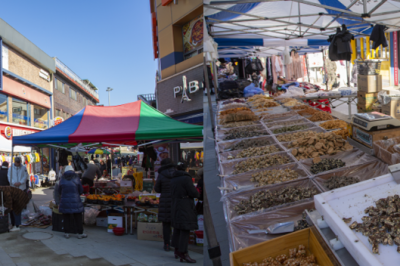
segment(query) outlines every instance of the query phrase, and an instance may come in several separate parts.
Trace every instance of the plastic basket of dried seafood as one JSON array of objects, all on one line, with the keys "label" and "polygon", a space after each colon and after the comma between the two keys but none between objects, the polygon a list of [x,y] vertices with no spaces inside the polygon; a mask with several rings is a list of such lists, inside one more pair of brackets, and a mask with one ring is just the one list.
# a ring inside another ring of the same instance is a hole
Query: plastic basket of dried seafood
[{"label": "plastic basket of dried seafood", "polygon": [[331,171],[328,173],[322,173],[314,177],[313,181],[317,183],[323,191],[328,191],[342,187],[351,185],[363,181],[367,180],[389,173],[388,165],[380,161],[376,160],[376,161],[364,163],[359,165],[341,168]]},{"label": "plastic basket of dried seafood", "polygon": [[346,130],[348,125],[345,121],[338,119],[334,119],[336,120],[321,121],[315,122],[315,124],[322,128],[323,128],[328,131],[333,130],[339,129],[342,128],[346,128]]},{"label": "plastic basket of dried seafood", "polygon": [[258,137],[248,138],[233,140],[217,142],[217,144],[218,152],[221,153],[229,151],[234,151],[241,150],[253,147],[265,146],[270,145],[277,144],[276,140],[271,136],[262,136]]},{"label": "plastic basket of dried seafood", "polygon": [[296,115],[292,119],[286,120],[282,120],[284,119],[274,122],[266,123],[267,128],[277,127],[282,126],[290,126],[304,123],[308,123],[310,121],[300,116]]},{"label": "plastic basket of dried seafood", "polygon": [[268,145],[264,146],[252,147],[240,150],[233,151],[229,151],[222,153],[218,154],[221,161],[228,161],[232,160],[245,158],[259,156],[276,153],[278,152],[282,152],[284,150],[277,144],[273,144],[275,145]]},{"label": "plastic basket of dried seafood", "polygon": [[256,187],[267,186],[301,179],[305,178],[309,178],[309,174],[305,171],[303,167],[297,163],[292,163],[282,166],[278,166],[267,168],[269,169],[258,170],[254,172],[228,176],[222,177],[223,185],[227,190],[229,192],[235,191],[239,191],[243,189],[247,189]]},{"label": "plastic basket of dried seafood", "polygon": [[275,136],[278,141],[286,147],[284,144],[285,143],[310,136],[314,136],[318,133],[321,133],[326,132],[325,130],[319,127],[316,127],[305,130],[281,134],[276,134]]},{"label": "plastic basket of dried seafood", "polygon": [[314,123],[312,123],[308,122],[310,123],[299,124],[288,126],[280,126],[270,127],[269,130],[270,130],[272,134],[280,134],[292,132],[301,131],[317,127]]},{"label": "plastic basket of dried seafood", "polygon": [[324,155],[332,155],[342,151],[352,150],[353,146],[346,141],[339,135],[338,135],[333,132],[324,132],[322,133],[318,133],[314,135],[311,135],[297,139],[289,143],[282,144],[286,149],[290,149],[291,154],[297,159],[301,160],[309,158],[315,158]]},{"label": "plastic basket of dried seafood", "polygon": [[220,164],[223,175],[228,175],[237,174],[254,171],[261,169],[272,167],[272,166],[283,165],[290,163],[295,162],[295,160],[291,155],[286,152],[281,152],[268,155],[247,158],[245,159],[237,159],[219,163]]},{"label": "plastic basket of dried seafood", "polygon": [[252,234],[247,233],[250,230],[266,230],[268,227],[278,223],[290,222],[295,221],[295,231],[296,231],[308,228],[308,224],[305,219],[305,210],[315,209],[313,200],[312,202],[307,201],[293,206],[290,206],[274,210],[257,213],[257,215],[250,214],[244,215],[232,221],[229,226],[232,238],[233,250],[238,250],[282,236],[281,234],[268,234],[264,233]]},{"label": "plastic basket of dried seafood", "polygon": [[217,141],[223,141],[237,139],[245,138],[258,137],[256,136],[270,135],[265,127],[261,125],[260,125],[255,126],[243,127],[228,129],[221,129],[217,131],[216,138]]},{"label": "plastic basket of dried seafood", "polygon": [[262,115],[262,122],[266,123],[280,121],[286,120],[290,120],[297,115],[298,115],[297,112],[293,111],[288,111],[290,112],[287,112],[279,114],[268,114]]},{"label": "plastic basket of dried seafood", "polygon": [[226,129],[242,127],[255,126],[262,125],[260,121],[241,121],[239,122],[233,122],[222,125],[218,125],[217,128],[218,129]]},{"label": "plastic basket of dried seafood", "polygon": [[340,152],[334,155],[327,155],[311,159],[307,159],[300,161],[300,165],[301,163],[307,171],[313,175],[330,172],[339,168],[357,165],[363,164],[369,162],[371,163],[378,160],[376,158],[361,151],[355,148],[353,150],[349,151]]},{"label": "plastic basket of dried seafood", "polygon": [[270,210],[298,204],[302,202],[313,201],[313,196],[321,192],[320,188],[313,183],[311,179],[302,179],[280,184],[278,184],[266,187],[261,187],[229,193],[223,196],[221,199],[227,205],[227,215],[229,220],[232,221],[243,215],[251,213],[258,213]]}]

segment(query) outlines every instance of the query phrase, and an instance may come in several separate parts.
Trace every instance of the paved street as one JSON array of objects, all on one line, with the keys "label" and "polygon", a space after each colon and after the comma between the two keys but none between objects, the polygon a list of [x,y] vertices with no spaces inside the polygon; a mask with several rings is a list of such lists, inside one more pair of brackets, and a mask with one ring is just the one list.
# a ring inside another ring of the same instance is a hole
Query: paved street
[{"label": "paved street", "polygon": [[[165,266],[186,265],[186,263],[181,263],[173,257],[173,252],[165,252],[162,248],[162,242],[148,241],[137,240],[136,235],[117,236],[106,232],[106,228],[91,226],[84,226],[89,238],[79,240],[73,236],[69,239],[64,239],[63,233],[51,231],[51,225],[48,229],[25,228],[19,232],[0,234],[0,266],[57,265],[63,266],[82,265],[86,266],[121,265],[134,265]],[[38,189],[34,192],[33,199],[38,206],[47,205],[52,198],[53,189],[45,189]],[[202,249],[191,245],[189,253],[191,257],[197,260],[196,264],[189,265],[203,265],[203,258]],[[49,233],[47,239],[38,241],[25,239],[24,234],[31,232]],[[32,203],[28,208],[33,211]]]}]

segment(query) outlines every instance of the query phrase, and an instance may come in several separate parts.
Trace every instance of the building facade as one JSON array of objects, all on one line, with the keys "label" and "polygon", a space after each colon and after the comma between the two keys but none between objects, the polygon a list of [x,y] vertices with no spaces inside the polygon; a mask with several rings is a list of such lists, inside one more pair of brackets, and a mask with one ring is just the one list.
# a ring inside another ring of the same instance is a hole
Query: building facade
[{"label": "building facade", "polygon": [[97,105],[99,102],[98,89],[88,80],[83,80],[57,58],[55,58],[56,71],[53,79],[54,95],[54,113],[57,123],[64,121],[78,112],[88,105]]}]

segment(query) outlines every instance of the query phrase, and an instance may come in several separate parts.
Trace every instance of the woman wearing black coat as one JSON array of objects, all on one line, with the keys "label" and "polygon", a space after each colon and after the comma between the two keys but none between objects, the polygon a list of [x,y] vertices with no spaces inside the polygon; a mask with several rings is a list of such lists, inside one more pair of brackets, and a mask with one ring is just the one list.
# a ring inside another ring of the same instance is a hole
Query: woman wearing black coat
[{"label": "woman wearing black coat", "polygon": [[0,169],[0,186],[10,186],[10,184],[8,178],[8,162],[4,161]]},{"label": "woman wearing black coat", "polygon": [[171,188],[172,202],[171,215],[172,225],[174,229],[172,241],[172,244],[175,248],[175,258],[179,257],[181,262],[195,263],[196,261],[190,258],[188,254],[188,246],[190,231],[198,229],[197,214],[195,209],[194,198],[198,198],[199,194],[192,181],[192,177],[186,172],[177,170],[171,178]]},{"label": "woman wearing black coat", "polygon": [[172,203],[171,192],[170,179],[175,171],[176,171],[175,166],[172,161],[168,158],[161,160],[161,167],[158,171],[159,175],[158,176],[154,189],[157,193],[161,193],[158,211],[158,220],[163,223],[163,227],[164,249],[166,251],[170,251],[171,226],[171,201]]}]

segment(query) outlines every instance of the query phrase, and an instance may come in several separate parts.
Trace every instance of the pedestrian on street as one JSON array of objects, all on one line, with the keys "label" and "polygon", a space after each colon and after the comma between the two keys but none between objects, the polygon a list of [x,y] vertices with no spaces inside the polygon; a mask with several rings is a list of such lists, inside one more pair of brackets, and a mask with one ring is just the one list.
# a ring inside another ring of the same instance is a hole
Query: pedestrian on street
[{"label": "pedestrian on street", "polygon": [[106,162],[107,170],[108,174],[111,174],[112,167],[112,163],[111,158],[108,154],[107,157]]},{"label": "pedestrian on street", "polygon": [[102,175],[106,176],[105,175],[104,171],[106,171],[106,165],[104,161],[102,159],[100,162],[100,170],[102,174]]},{"label": "pedestrian on street", "polygon": [[[22,163],[21,159],[18,155],[16,158],[15,156],[14,162],[10,168],[8,170],[8,180],[11,186],[19,189],[23,191],[25,191],[27,187],[26,186],[27,180],[29,176],[26,168]],[[13,211],[11,211],[11,219],[13,223],[14,221],[13,228],[9,230],[12,232],[16,231],[20,231],[19,225],[20,227],[21,223],[21,213],[17,214]]]},{"label": "pedestrian on street", "polygon": [[0,169],[0,186],[10,186],[10,184],[8,178],[8,162],[6,161],[4,161]]},{"label": "pedestrian on street", "polygon": [[60,194],[60,198],[59,211],[63,214],[65,238],[69,238],[71,234],[78,234],[77,237],[79,239],[88,237],[83,232],[83,214],[84,208],[80,196],[83,192],[83,188],[78,175],[75,172],[71,166],[67,166],[58,186],[58,193]]},{"label": "pedestrian on street", "polygon": [[179,257],[181,262],[195,263],[196,261],[188,256],[188,246],[190,231],[198,229],[197,214],[195,210],[194,199],[199,197],[199,193],[193,184],[191,175],[184,171],[176,170],[171,178],[171,191],[172,199],[171,214],[172,226],[174,229],[172,240],[172,246],[175,247],[175,258]]},{"label": "pedestrian on street", "polygon": [[92,161],[89,162],[87,158],[85,160],[86,165],[87,163],[87,168],[83,174],[82,177],[82,184],[85,185],[89,185],[89,187],[93,187],[96,176],[97,174],[97,178],[100,178],[102,175],[98,166]]},{"label": "pedestrian on street", "polygon": [[171,191],[171,179],[173,175],[176,170],[175,166],[171,159],[167,158],[161,161],[161,167],[158,171],[158,175],[156,183],[154,189],[157,193],[161,193],[160,198],[158,212],[158,221],[163,223],[163,227],[164,249],[166,251],[170,251],[171,227],[171,204],[172,200]]},{"label": "pedestrian on street", "polygon": [[112,173],[112,177],[114,177],[114,178],[118,176],[121,172],[120,169],[119,169],[117,164],[114,164],[113,166]]}]

